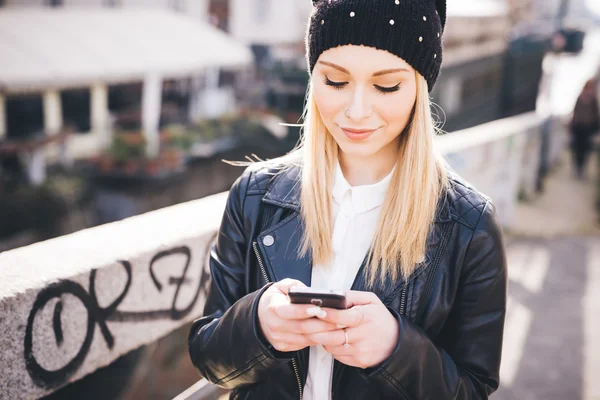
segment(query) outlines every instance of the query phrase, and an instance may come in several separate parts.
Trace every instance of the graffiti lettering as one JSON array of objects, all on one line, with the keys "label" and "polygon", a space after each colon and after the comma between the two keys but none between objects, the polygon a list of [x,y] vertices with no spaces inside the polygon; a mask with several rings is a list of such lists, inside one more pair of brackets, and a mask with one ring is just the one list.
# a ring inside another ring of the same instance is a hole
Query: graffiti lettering
[{"label": "graffiti lettering", "polygon": [[[64,280],[50,285],[39,292],[35,300],[28,318],[24,342],[24,355],[27,371],[36,385],[46,388],[55,388],[66,382],[82,365],[90,349],[94,336],[95,327],[98,326],[105,342],[110,349],[114,348],[115,340],[107,325],[107,321],[126,322],[156,320],[163,319],[180,320],[187,316],[193,309],[201,293],[206,293],[209,282],[209,273],[204,263],[200,263],[202,270],[192,298],[186,306],[182,308],[176,307],[182,286],[193,284],[191,279],[187,277],[192,259],[189,247],[183,246],[160,252],[153,256],[149,264],[149,274],[156,288],[160,293],[163,289],[163,285],[158,279],[155,273],[155,264],[160,260],[177,254],[185,256],[185,264],[180,276],[170,277],[167,284],[175,287],[175,292],[172,300],[170,309],[165,309],[142,311],[125,311],[117,309],[129,292],[132,282],[132,266],[130,262],[119,260],[127,275],[125,287],[118,297],[109,305],[104,308],[99,306],[96,293],[96,270],[92,270],[89,277],[89,293],[78,283],[68,280]],[[64,366],[57,370],[48,370],[41,366],[35,356],[33,349],[33,327],[36,316],[48,302],[54,299],[58,299],[53,312],[52,324],[57,346],[61,345],[64,340],[64,334],[61,322],[61,316],[64,311],[61,297],[65,294],[69,294],[77,298],[87,310],[87,325],[85,338],[75,356]],[[212,240],[210,240],[204,254],[208,255]]]}]

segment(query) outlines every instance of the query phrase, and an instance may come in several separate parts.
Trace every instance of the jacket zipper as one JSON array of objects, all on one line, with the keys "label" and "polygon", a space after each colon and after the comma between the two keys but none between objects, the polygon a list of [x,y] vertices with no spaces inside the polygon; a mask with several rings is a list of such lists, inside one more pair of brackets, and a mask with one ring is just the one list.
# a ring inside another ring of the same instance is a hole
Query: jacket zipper
[{"label": "jacket zipper", "polygon": [[292,362],[297,381],[298,386],[299,390],[299,396],[300,400],[302,400],[303,396],[303,390],[300,377],[299,368],[296,361],[296,360],[295,356],[292,360]]},{"label": "jacket zipper", "polygon": [[257,242],[253,242],[252,246],[258,261],[259,266],[266,283],[270,283],[270,280],[268,276],[264,267],[264,265],[260,256],[257,244]]},{"label": "jacket zipper", "polygon": [[401,293],[401,300],[399,313],[402,315],[406,314],[405,313],[406,304],[406,300],[407,290],[408,284],[406,284],[402,290]]},{"label": "jacket zipper", "polygon": [[[266,283],[270,283],[270,280],[263,263],[259,252],[257,242],[253,242],[252,245],[254,251],[260,268],[262,274],[266,282]],[[295,356],[292,360],[292,363],[298,385],[299,391],[300,400],[302,400],[303,396],[303,390],[298,366]]]}]

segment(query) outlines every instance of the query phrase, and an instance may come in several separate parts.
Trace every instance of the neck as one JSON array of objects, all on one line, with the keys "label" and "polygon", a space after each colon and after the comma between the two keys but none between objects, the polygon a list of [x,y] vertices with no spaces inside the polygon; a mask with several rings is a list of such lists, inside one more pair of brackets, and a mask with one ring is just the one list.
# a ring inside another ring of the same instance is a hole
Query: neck
[{"label": "neck", "polygon": [[338,156],[341,169],[346,179],[351,186],[356,186],[373,184],[378,182],[385,178],[392,170],[396,162],[398,151],[398,147],[396,143],[392,143],[378,152],[369,156],[359,156],[349,155],[340,151]]}]

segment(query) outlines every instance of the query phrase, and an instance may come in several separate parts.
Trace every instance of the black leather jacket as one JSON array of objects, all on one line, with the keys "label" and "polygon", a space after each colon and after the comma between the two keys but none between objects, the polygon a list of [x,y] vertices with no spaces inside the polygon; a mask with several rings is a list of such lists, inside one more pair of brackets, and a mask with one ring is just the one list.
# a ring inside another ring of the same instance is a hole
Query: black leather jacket
[{"label": "black leather jacket", "polygon": [[[347,366],[335,361],[332,382],[333,399],[404,399],[408,400],[485,399],[499,386],[499,372],[506,303],[507,277],[505,253],[501,231],[491,201],[453,175],[452,187],[443,197],[429,241],[425,259],[408,280],[400,280],[367,289],[364,267],[360,269],[351,289],[373,291],[396,317],[400,328],[400,338],[392,355],[380,365],[366,370]],[[261,333],[257,315],[258,299],[270,283],[289,277],[300,280],[310,287],[312,261],[298,256],[296,250],[302,234],[299,212],[299,167],[294,168],[274,176],[264,167],[249,167],[234,184],[230,192],[220,230],[210,260],[212,280],[203,316],[194,322],[189,335],[189,350],[192,361],[202,376],[218,386],[233,389],[232,399],[299,399],[307,376],[309,349],[287,353],[276,351]]]}]

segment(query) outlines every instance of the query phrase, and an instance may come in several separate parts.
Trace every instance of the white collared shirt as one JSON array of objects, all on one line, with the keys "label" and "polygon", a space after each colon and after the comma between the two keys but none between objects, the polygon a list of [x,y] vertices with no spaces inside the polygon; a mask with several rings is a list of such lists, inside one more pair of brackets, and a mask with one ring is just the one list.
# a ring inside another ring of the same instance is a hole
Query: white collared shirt
[{"label": "white collared shirt", "polygon": [[[332,208],[334,223],[332,242],[334,255],[329,263],[314,265],[311,278],[311,287],[329,290],[350,290],[360,267],[371,245],[373,239],[383,203],[393,170],[382,180],[374,184],[351,187],[345,178],[337,162],[332,192],[333,201]],[[331,398],[331,384],[334,359],[322,346],[310,346],[309,369],[303,395],[304,400],[326,400]]]}]

